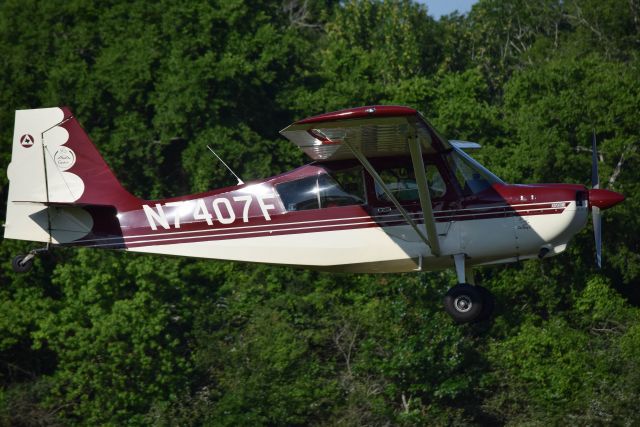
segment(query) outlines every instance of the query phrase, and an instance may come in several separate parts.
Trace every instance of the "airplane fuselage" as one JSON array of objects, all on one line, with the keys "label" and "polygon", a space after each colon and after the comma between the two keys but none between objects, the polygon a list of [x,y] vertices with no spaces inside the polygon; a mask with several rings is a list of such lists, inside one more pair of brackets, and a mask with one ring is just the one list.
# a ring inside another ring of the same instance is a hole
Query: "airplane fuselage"
[{"label": "airplane fuselage", "polygon": [[[434,214],[443,257],[435,257],[415,232],[392,206],[376,198],[371,181],[365,178],[367,189],[363,203],[344,206],[325,206],[301,210],[288,210],[278,189],[284,184],[325,174],[324,168],[313,164],[266,180],[195,195],[156,201],[147,201],[138,206],[129,206],[117,212],[118,223],[101,223],[85,216],[85,220],[93,223],[89,234],[78,239],[78,233],[58,233],[53,236],[61,244],[126,250],[139,252],[312,267],[324,270],[354,272],[397,272],[446,268],[454,264],[448,255],[466,253],[470,265],[510,262],[538,256],[543,249],[548,256],[562,252],[573,235],[584,227],[588,217],[587,189],[579,185],[511,185],[495,183],[480,194],[451,200],[434,201]],[[418,203],[409,202],[403,205],[418,224],[424,224]]]}]

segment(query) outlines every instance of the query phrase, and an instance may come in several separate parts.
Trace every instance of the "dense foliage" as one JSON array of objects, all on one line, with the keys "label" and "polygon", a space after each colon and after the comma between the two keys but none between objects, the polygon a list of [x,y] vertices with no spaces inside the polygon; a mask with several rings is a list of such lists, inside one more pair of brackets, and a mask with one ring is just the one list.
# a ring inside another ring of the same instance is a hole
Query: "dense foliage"
[{"label": "dense foliage", "polygon": [[[604,269],[594,268],[592,235],[585,229],[565,254],[552,259],[479,269],[479,281],[497,295],[496,319],[486,324],[457,327],[441,309],[441,296],[456,280],[451,272],[398,275],[333,275],[279,267],[84,250],[57,250],[39,260],[30,275],[14,275],[7,260],[32,244],[4,240],[0,242],[0,425],[134,424],[139,425],[451,425],[469,424],[634,425],[640,423],[640,238],[640,197],[640,2],[636,0],[480,0],[466,16],[454,14],[435,21],[424,6],[408,0],[333,1],[329,0],[85,1],[4,0],[0,5],[0,170],[7,169],[15,109],[69,104],[123,183],[140,197],[171,196],[232,183],[227,173],[205,153],[209,143],[246,179],[269,176],[306,161],[276,132],[294,120],[328,110],[378,103],[400,103],[420,109],[445,136],[482,142],[477,158],[509,182],[590,182],[589,140],[593,128],[599,137],[602,186],[624,193],[628,200],[604,214]],[[0,174],[1,199],[7,200],[7,177]]]}]

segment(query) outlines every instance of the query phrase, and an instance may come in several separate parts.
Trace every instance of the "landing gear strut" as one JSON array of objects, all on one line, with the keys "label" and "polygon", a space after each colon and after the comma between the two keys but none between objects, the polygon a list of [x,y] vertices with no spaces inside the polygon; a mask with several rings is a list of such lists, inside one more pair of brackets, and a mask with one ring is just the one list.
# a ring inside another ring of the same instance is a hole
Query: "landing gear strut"
[{"label": "landing gear strut", "polygon": [[45,248],[41,248],[32,250],[28,253],[23,255],[23,254],[16,255],[12,260],[12,267],[15,273],[26,273],[32,269],[35,256],[41,253],[49,251],[49,244]]},{"label": "landing gear strut", "polygon": [[458,281],[459,283],[450,289],[446,294],[444,298],[444,307],[446,312],[458,323],[468,323],[477,322],[489,318],[493,311],[495,303],[493,295],[485,288],[475,285],[471,268],[465,265],[465,254],[456,254],[454,259]]}]

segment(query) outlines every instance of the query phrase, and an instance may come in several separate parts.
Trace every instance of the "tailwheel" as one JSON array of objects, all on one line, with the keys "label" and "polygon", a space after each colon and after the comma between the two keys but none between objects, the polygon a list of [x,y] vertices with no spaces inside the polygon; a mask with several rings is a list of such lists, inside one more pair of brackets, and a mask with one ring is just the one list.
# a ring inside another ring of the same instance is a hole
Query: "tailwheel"
[{"label": "tailwheel", "polygon": [[47,244],[45,247],[31,250],[29,253],[16,255],[12,260],[12,267],[15,273],[26,273],[32,269],[34,260],[37,255],[48,252],[50,249],[50,244]]},{"label": "tailwheel", "polygon": [[20,255],[15,256],[12,260],[12,267],[15,273],[25,273],[31,270],[33,266],[34,255],[30,254]]},{"label": "tailwheel", "polygon": [[489,290],[481,286],[475,286],[467,284],[458,284],[451,288],[446,294],[444,298],[444,303],[445,311],[459,324],[477,322],[489,319],[493,312],[495,305],[495,298]]}]

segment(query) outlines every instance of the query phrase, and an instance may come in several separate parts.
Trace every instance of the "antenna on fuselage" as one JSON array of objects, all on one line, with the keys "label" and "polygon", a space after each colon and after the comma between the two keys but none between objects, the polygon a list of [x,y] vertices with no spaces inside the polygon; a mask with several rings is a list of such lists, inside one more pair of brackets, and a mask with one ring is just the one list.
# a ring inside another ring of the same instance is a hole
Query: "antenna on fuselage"
[{"label": "antenna on fuselage", "polygon": [[213,154],[229,171],[237,180],[238,181],[238,185],[243,185],[244,183],[240,178],[239,176],[235,174],[231,168],[221,159],[209,145],[207,145],[207,147]]}]

